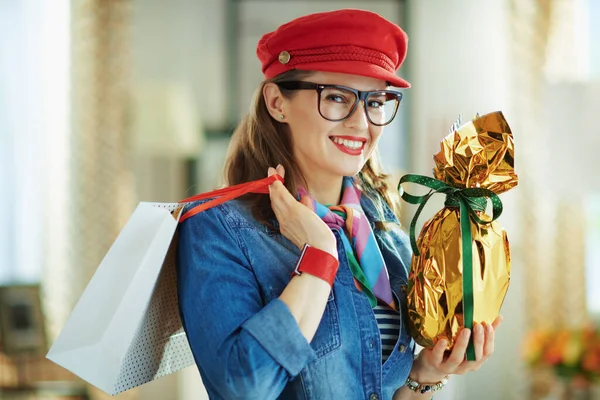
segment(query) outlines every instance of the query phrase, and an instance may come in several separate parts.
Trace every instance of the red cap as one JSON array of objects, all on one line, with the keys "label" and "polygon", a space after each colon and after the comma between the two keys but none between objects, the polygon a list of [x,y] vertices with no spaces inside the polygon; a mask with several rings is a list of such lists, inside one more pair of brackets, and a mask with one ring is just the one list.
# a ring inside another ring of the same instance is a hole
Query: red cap
[{"label": "red cap", "polygon": [[264,34],[257,46],[257,55],[262,65],[262,70],[267,80],[291,69],[337,72],[372,77],[390,82],[393,86],[405,88],[411,87],[407,81],[397,76],[396,72],[406,57],[408,37],[401,28],[373,12],[355,9],[344,9],[335,11],[312,14],[295,19],[281,26],[276,31]]}]

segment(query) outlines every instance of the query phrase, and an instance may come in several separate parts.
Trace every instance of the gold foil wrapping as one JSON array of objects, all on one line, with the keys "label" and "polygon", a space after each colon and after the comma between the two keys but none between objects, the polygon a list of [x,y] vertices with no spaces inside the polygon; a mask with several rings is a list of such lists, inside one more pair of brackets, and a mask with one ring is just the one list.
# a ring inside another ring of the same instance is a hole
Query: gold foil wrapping
[{"label": "gold foil wrapping", "polygon": [[[458,208],[445,207],[425,223],[417,241],[420,256],[413,256],[408,289],[408,305],[411,333],[417,343],[430,349],[438,340],[448,339],[448,350],[453,346],[456,335],[463,326],[463,268],[460,217]],[[435,165],[434,174],[435,178],[451,186],[461,188],[487,188],[498,194],[517,186],[518,178],[514,171],[514,150],[512,133],[501,112],[495,112],[477,118],[456,129],[441,142],[441,151],[434,156]],[[508,288],[510,279],[510,260],[509,245],[505,231],[496,221],[481,226],[471,219],[473,259],[474,323],[492,323],[498,316]],[[490,219],[483,213],[477,213],[483,219]]]}]

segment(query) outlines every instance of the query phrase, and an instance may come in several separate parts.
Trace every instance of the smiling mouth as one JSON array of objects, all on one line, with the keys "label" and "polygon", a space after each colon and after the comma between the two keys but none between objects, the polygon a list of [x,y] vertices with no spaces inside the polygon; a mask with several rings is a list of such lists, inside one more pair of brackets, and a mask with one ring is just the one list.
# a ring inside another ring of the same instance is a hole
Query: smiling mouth
[{"label": "smiling mouth", "polygon": [[353,140],[335,136],[329,138],[335,143],[348,149],[353,150],[361,150],[364,146],[366,142],[366,140]]}]

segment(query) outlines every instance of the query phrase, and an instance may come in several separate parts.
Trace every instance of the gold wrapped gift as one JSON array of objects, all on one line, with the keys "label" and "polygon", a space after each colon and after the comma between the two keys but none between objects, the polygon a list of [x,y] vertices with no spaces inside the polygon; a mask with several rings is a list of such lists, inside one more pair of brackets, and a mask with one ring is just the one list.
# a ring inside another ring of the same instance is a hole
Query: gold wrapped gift
[{"label": "gold wrapped gift", "polygon": [[[461,126],[454,125],[450,133],[441,143],[441,151],[434,156],[435,165],[433,178],[418,175],[404,175],[399,185],[404,200],[420,206],[411,224],[411,244],[414,252],[410,274],[407,297],[411,333],[417,343],[426,348],[431,348],[441,339],[448,339],[448,349],[452,348],[457,334],[462,327],[472,328],[474,322],[492,323],[499,314],[510,281],[510,261],[509,246],[505,230],[495,221],[502,211],[502,205],[497,195],[510,189],[517,185],[518,179],[514,171],[514,150],[512,133],[502,113],[494,112],[475,119]],[[425,223],[417,241],[415,237],[416,221],[426,201],[435,193],[447,194],[445,207]],[[423,196],[409,195],[400,186],[405,182],[412,182],[431,188],[430,192]],[[474,360],[474,350],[471,342],[467,352],[467,359]],[[485,214],[486,206],[491,200],[493,212],[491,217]]]}]

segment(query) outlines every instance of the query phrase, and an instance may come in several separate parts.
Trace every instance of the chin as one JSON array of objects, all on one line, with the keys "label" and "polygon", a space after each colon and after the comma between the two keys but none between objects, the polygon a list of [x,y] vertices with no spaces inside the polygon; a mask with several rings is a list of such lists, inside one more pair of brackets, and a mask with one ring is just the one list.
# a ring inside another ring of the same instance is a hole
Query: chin
[{"label": "chin", "polygon": [[353,165],[346,165],[338,167],[336,172],[343,176],[353,176],[359,173],[362,169],[365,163],[363,161],[362,163]]},{"label": "chin", "polygon": [[322,171],[335,176],[353,176],[357,174],[361,171],[367,160],[362,156],[359,157],[355,156],[345,156],[340,157],[336,154],[332,155],[322,157],[323,162],[319,163],[320,167],[319,167]]}]

